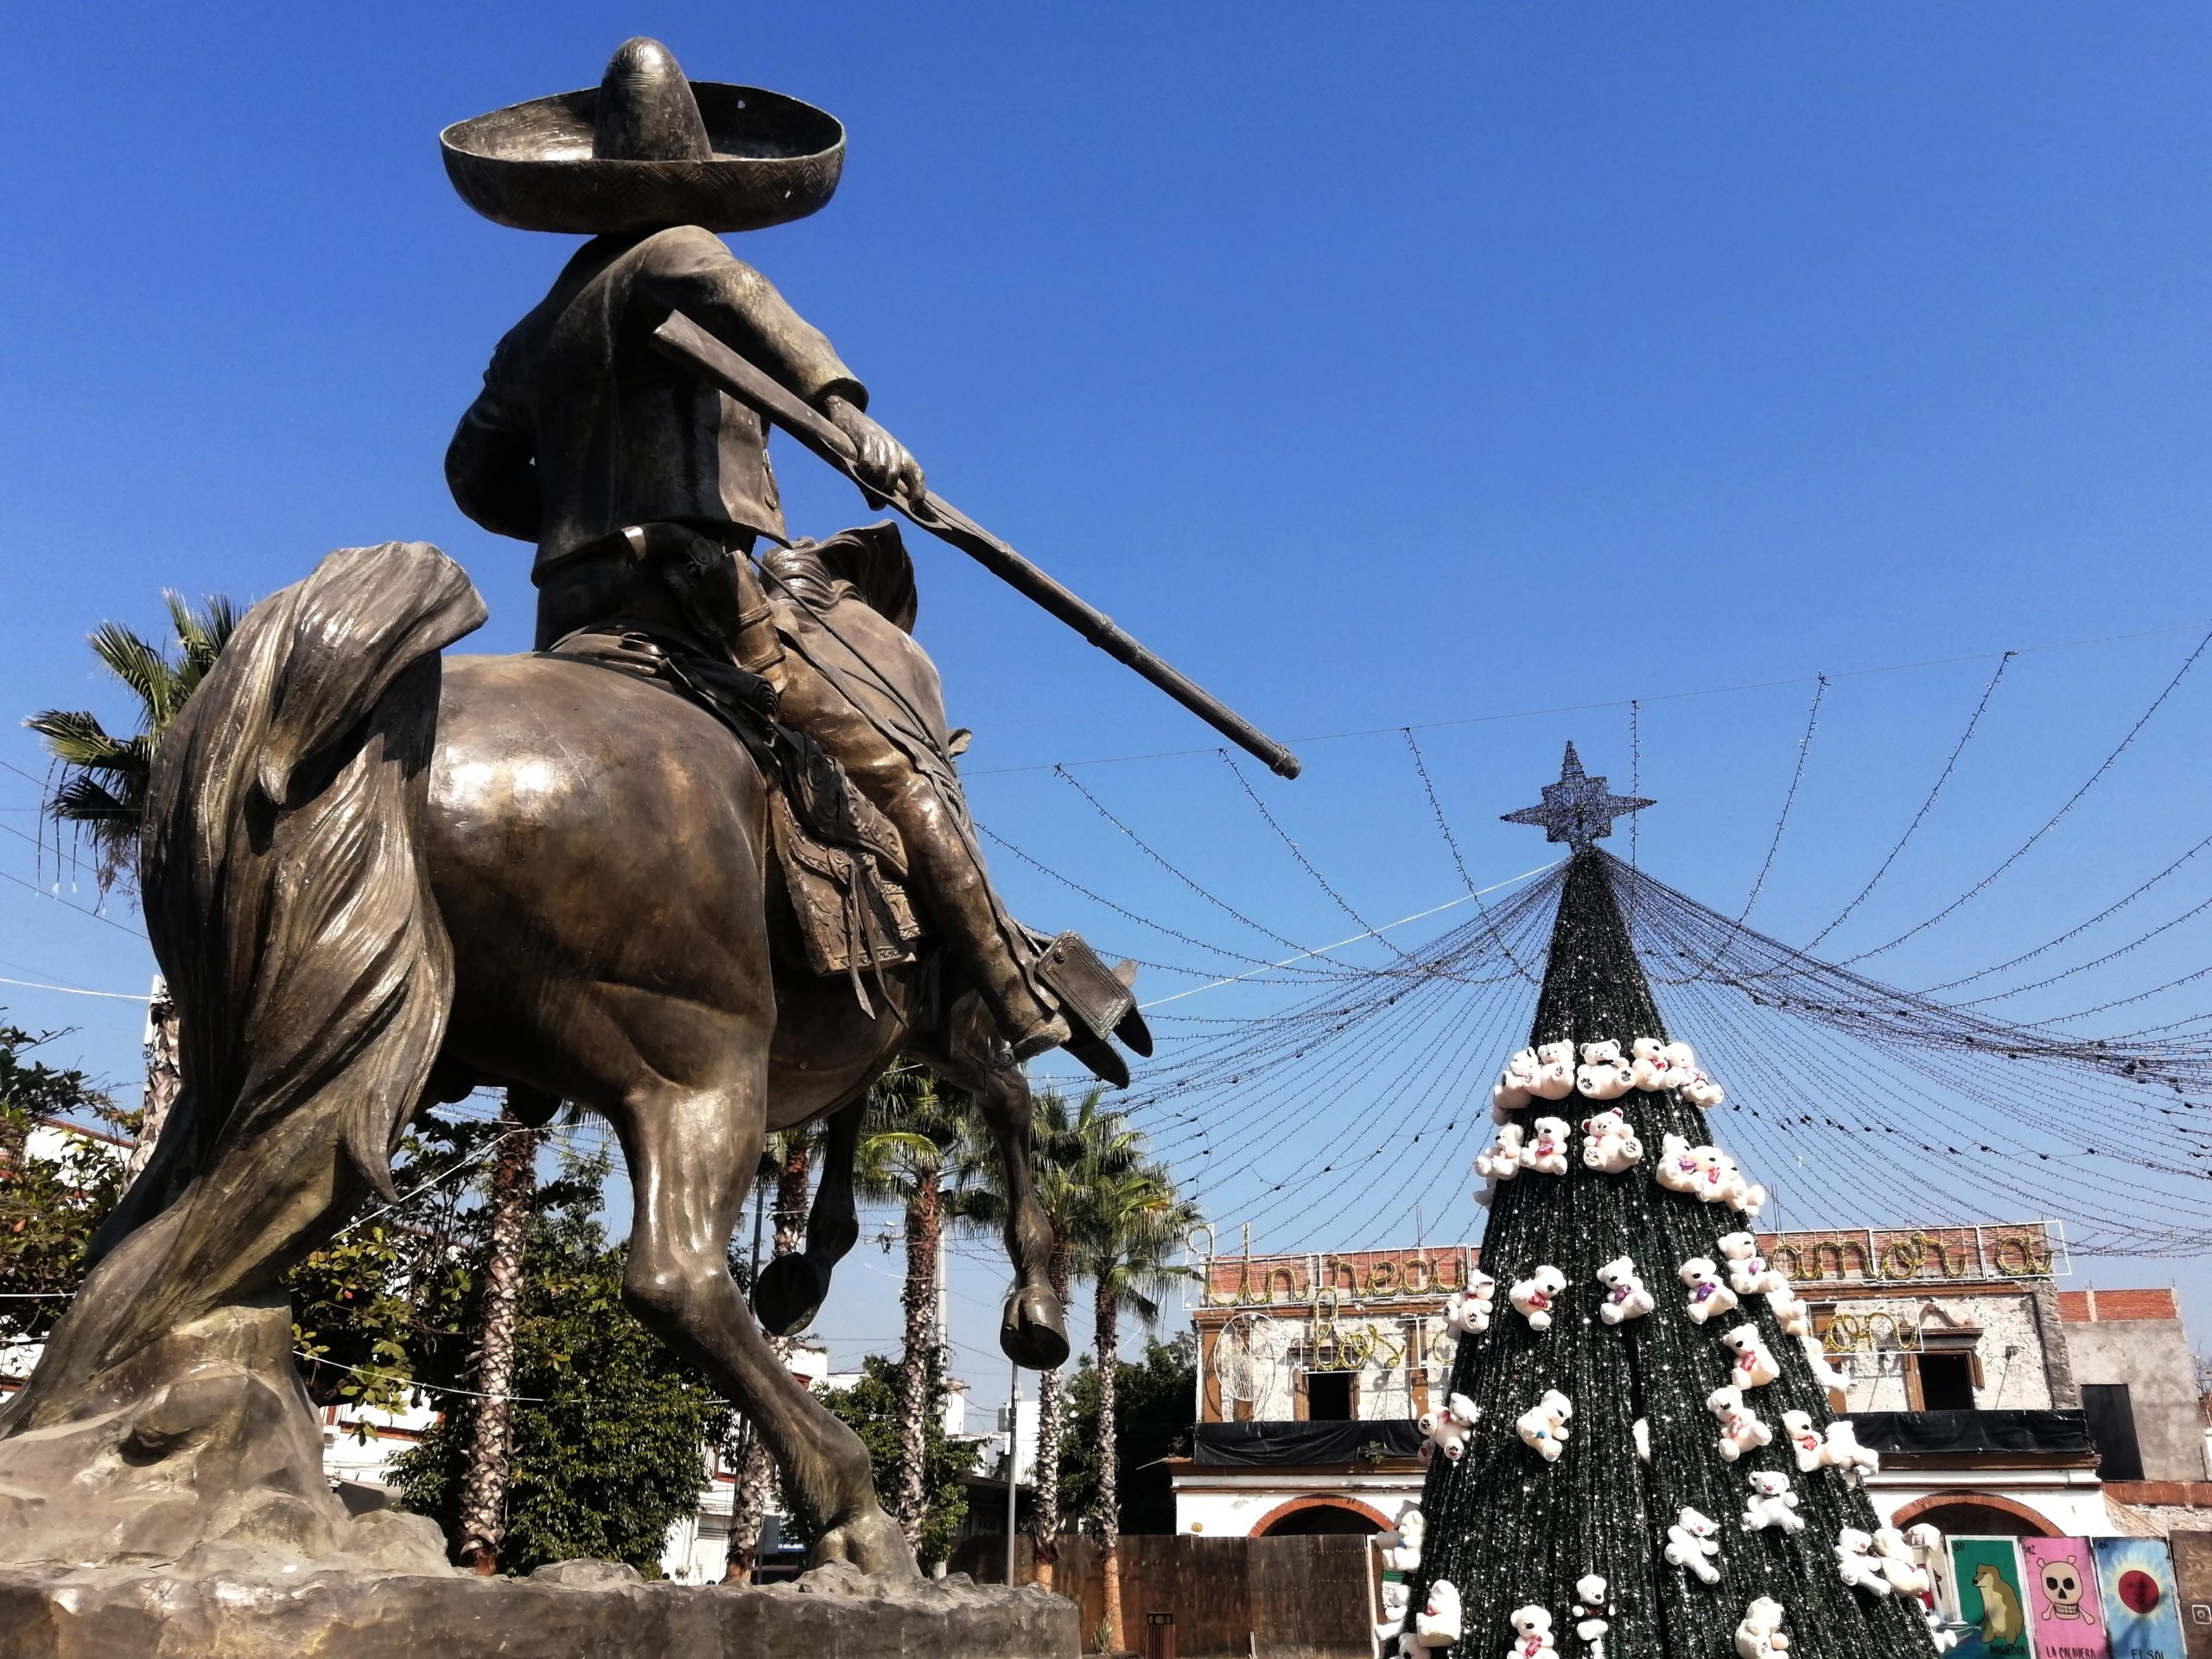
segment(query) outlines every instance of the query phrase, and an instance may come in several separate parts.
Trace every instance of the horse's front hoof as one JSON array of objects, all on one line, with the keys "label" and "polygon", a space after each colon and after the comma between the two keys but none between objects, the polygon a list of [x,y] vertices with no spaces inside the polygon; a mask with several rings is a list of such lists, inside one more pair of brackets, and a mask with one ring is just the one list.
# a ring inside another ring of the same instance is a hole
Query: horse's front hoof
[{"label": "horse's front hoof", "polygon": [[818,1567],[831,1561],[845,1561],[868,1573],[887,1573],[907,1579],[919,1578],[918,1561],[899,1528],[881,1509],[872,1504],[841,1525],[829,1529],[817,1539],[810,1557],[810,1566]]},{"label": "horse's front hoof", "polygon": [[1007,1300],[1001,1326],[1001,1350],[1023,1368],[1039,1370],[1058,1370],[1071,1354],[1063,1308],[1058,1297],[1046,1288],[1016,1289]]},{"label": "horse's front hoof", "polygon": [[762,1270],[753,1296],[753,1309],[764,1331],[780,1337],[798,1334],[816,1317],[827,1296],[830,1274],[800,1252],[775,1258]]}]

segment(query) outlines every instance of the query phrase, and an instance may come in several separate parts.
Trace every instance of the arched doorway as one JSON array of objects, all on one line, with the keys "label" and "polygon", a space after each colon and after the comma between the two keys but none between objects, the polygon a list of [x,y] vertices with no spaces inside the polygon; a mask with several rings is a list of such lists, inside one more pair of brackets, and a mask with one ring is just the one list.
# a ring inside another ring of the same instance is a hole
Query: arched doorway
[{"label": "arched doorway", "polygon": [[1389,1523],[1378,1512],[1357,1500],[1332,1496],[1311,1496],[1292,1500],[1270,1512],[1254,1528],[1252,1536],[1370,1535],[1387,1529]]},{"label": "arched doorway", "polygon": [[1900,1508],[1891,1523],[1900,1529],[1924,1523],[1948,1535],[2032,1537],[2064,1536],[2057,1527],[2025,1504],[1999,1495],[1967,1491],[1933,1494]]}]

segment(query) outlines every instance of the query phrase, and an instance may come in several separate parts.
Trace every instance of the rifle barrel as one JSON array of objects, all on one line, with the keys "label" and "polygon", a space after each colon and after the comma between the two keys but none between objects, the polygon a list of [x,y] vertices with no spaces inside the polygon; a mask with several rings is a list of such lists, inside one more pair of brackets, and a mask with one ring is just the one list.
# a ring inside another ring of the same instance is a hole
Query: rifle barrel
[{"label": "rifle barrel", "polygon": [[[963,552],[1111,657],[1128,666],[1287,779],[1298,777],[1301,766],[1296,756],[1150,651],[1112,620],[933,493],[925,491],[918,500],[892,496],[889,502],[912,522]],[[718,389],[753,408],[859,485],[852,442],[834,423],[679,310],[654,331],[655,348]]]}]

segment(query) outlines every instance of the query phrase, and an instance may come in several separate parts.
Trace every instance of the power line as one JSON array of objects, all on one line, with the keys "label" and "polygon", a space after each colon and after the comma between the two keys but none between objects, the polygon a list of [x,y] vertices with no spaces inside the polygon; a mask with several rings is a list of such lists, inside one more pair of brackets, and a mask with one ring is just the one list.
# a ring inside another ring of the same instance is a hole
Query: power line
[{"label": "power line", "polygon": [[83,988],[0,976],[0,984],[3,984],[63,994],[149,1003],[152,999],[149,995],[116,993]]},{"label": "power line", "polygon": [[1898,839],[1858,894],[1806,944],[1808,949],[1816,948],[1824,939],[1850,917],[1878,885],[1936,804],[1943,787],[1951,776],[1968,741],[1973,737],[1990,700],[2017,652],[2005,652],[1931,789]]},{"label": "power line", "polygon": [[2107,774],[2148,722],[2158,714],[2212,642],[2212,632],[2205,633],[2170,681],[2093,773],[2074,791],[2052,816],[1986,875],[1941,910],[1885,943],[1844,959],[1845,966],[1883,954],[1940,923],[1990,887],[2066,817],[2076,804]]},{"label": "power line", "polygon": [[[1919,671],[1983,661],[2005,655],[2018,656],[2120,643],[2189,631],[2203,625],[2193,621],[2159,628],[2050,642],[2000,651],[1993,649],[1939,659],[1928,659],[1666,693],[1648,694],[1580,703],[1296,736],[1285,741],[1302,745],[1529,719],[1778,689],[1835,680]],[[1133,763],[1217,753],[1218,747],[1205,747],[1078,760],[1066,760],[990,768],[963,769],[969,778]]]},{"label": "power line", "polygon": [[133,938],[143,941],[144,934],[115,920],[100,912],[74,904],[29,881],[6,871],[0,871],[0,877],[35,894],[122,931]]}]

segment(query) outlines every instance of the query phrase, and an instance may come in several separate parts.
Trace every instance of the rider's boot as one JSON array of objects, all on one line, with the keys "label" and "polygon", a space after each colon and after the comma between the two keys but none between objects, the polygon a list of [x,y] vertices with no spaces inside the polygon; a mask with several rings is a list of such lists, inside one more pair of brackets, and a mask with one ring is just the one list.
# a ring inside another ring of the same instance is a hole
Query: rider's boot
[{"label": "rider's boot", "polygon": [[909,888],[984,1001],[1018,1060],[1027,1060],[1069,1041],[1071,1029],[1033,982],[1027,963],[1034,952],[1026,938],[1007,938],[1008,922],[993,899],[980,858],[937,789],[925,777],[911,772],[899,786],[875,802],[899,830],[913,879]]}]

